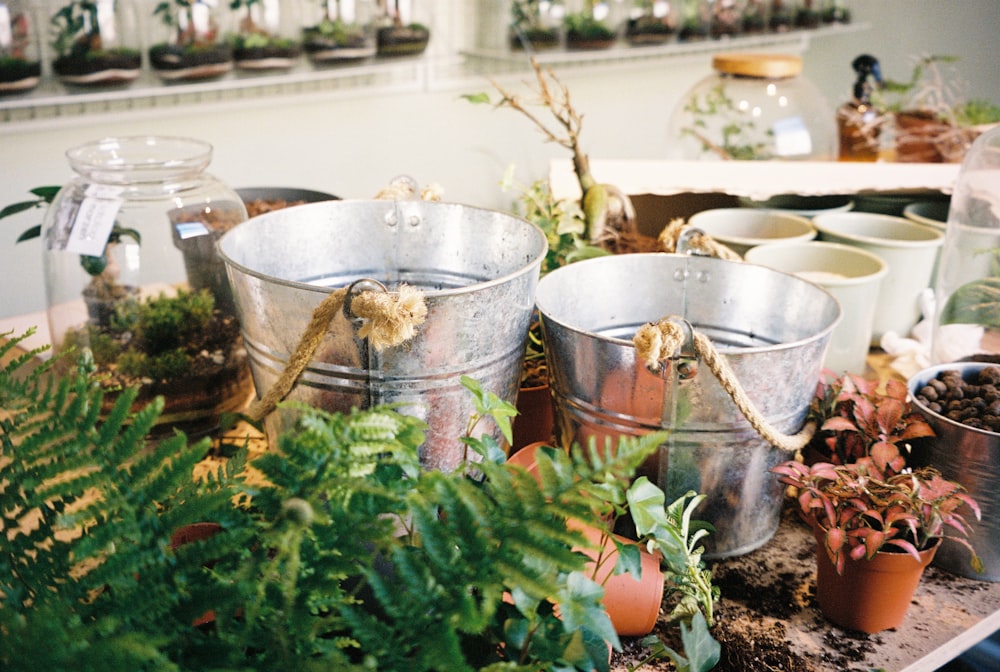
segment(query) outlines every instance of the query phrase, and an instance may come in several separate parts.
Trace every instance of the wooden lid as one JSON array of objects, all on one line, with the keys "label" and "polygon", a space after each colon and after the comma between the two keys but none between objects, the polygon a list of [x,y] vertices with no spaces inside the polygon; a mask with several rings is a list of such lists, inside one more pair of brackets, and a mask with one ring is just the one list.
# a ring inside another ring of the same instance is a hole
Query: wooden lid
[{"label": "wooden lid", "polygon": [[726,53],[714,56],[712,65],[715,70],[721,73],[750,77],[767,78],[789,78],[801,74],[803,67],[802,60],[799,56],[780,54],[760,54]]}]

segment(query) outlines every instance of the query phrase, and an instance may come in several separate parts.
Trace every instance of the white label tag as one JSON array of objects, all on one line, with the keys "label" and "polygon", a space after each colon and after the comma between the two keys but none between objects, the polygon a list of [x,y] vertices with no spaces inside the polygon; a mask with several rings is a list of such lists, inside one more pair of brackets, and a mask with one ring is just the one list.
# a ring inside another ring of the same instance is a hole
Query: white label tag
[{"label": "white label tag", "polygon": [[68,252],[91,256],[101,256],[110,237],[122,200],[118,198],[92,198],[88,196],[81,203],[74,218],[65,248]]}]

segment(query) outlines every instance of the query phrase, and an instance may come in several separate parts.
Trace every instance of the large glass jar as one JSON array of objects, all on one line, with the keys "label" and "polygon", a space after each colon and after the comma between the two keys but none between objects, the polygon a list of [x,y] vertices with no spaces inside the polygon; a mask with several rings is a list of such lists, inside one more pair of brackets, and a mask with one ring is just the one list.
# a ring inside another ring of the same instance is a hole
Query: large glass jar
[{"label": "large glass jar", "polygon": [[135,80],[141,74],[142,60],[139,39],[140,33],[135,8],[129,0],[57,0],[50,3],[50,28],[52,39],[51,45],[55,56],[52,66],[56,76],[62,83],[78,86],[121,84]]},{"label": "large glass jar", "polygon": [[156,3],[152,12],[154,25],[156,29],[149,52],[151,66],[164,81],[190,81],[217,78],[231,71],[234,63],[232,46],[224,39],[230,31],[229,23],[228,2],[221,0],[191,0]]},{"label": "large glass jar", "polygon": [[57,193],[43,220],[43,254],[50,332],[57,352],[71,346],[90,353],[108,390],[139,387],[141,402],[163,394],[167,401],[166,424],[185,418],[189,432],[212,420],[219,411],[244,402],[251,385],[222,262],[215,254],[214,238],[248,216],[237,193],[205,171],[211,159],[211,146],[198,140],[155,136],[104,139],[71,149],[66,154],[76,176]]},{"label": "large glass jar", "polygon": [[258,71],[288,70],[295,65],[301,50],[299,35],[300,22],[296,14],[294,5],[287,2],[282,3],[278,0],[231,0],[230,7],[235,13],[233,31],[228,38],[233,51],[235,66],[241,70]]},{"label": "large glass jar", "polygon": [[834,113],[818,89],[802,75],[802,62],[799,57],[789,55],[728,53],[714,56],[712,64],[715,72],[697,83],[684,95],[671,115],[668,134],[671,144],[670,159],[798,160],[834,160],[837,155],[837,136]]},{"label": "large glass jar", "polygon": [[316,65],[333,65],[372,58],[376,53],[375,18],[374,6],[371,0],[302,0],[302,40],[304,49],[311,62]]},{"label": "large glass jar", "polygon": [[0,95],[30,91],[38,85],[41,75],[41,64],[38,32],[34,15],[29,0],[0,0]]},{"label": "large glass jar", "polygon": [[965,157],[951,198],[946,227],[945,239],[938,266],[935,290],[935,314],[932,338],[932,363],[942,364],[970,358],[1000,362],[1000,128],[995,128],[977,138]]}]

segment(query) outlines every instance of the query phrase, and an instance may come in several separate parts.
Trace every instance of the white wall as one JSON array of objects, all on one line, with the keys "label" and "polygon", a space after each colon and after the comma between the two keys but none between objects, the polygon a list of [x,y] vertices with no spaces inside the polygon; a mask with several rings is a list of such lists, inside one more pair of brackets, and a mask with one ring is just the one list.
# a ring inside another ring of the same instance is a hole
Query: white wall
[{"label": "white wall", "polygon": [[[516,164],[519,177],[525,182],[546,175],[549,158],[567,156],[563,149],[545,142],[527,121],[509,110],[495,110],[461,100],[459,94],[490,90],[485,78],[452,89],[409,92],[356,91],[350,95],[315,99],[274,100],[247,108],[200,106],[149,116],[130,115],[87,117],[67,126],[19,127],[16,133],[0,131],[0,205],[24,199],[32,186],[63,183],[72,176],[63,154],[71,146],[110,135],[159,134],[194,136],[211,142],[216,150],[210,171],[233,186],[294,186],[325,190],[350,198],[367,198],[398,174],[410,174],[423,184],[435,181],[444,187],[446,199],[487,207],[507,208],[512,196],[500,192],[498,184],[507,164]],[[822,89],[832,107],[847,97],[852,80],[850,61],[865,50],[879,57],[887,77],[907,78],[912,56],[931,53],[959,55],[962,73],[977,96],[1000,102],[996,26],[1000,24],[1000,0],[853,0],[855,21],[871,23],[871,30],[813,39],[805,58],[807,75]],[[673,106],[690,85],[709,72],[710,55],[594,70],[575,68],[557,72],[571,90],[576,107],[585,113],[584,144],[591,155],[606,158],[656,159],[666,153],[665,125]],[[0,221],[0,318],[45,308],[39,241],[13,245],[18,233],[41,218],[38,213]],[[505,86],[519,88],[520,77],[502,79]]]}]

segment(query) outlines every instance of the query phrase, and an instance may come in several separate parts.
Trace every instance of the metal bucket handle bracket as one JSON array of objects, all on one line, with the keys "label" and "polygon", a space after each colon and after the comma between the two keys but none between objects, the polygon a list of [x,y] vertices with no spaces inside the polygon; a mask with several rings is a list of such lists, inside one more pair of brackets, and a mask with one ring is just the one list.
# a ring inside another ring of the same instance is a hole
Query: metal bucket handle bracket
[{"label": "metal bucket handle bracket", "polygon": [[653,375],[663,375],[671,361],[675,362],[677,375],[682,381],[697,375],[699,358],[707,365],[752,427],[769,443],[784,451],[793,452],[800,450],[809,442],[815,433],[816,427],[814,422],[808,422],[796,435],[786,435],[771,425],[749,398],[726,359],[720,354],[707,336],[695,330],[687,320],[674,316],[668,316],[655,323],[647,323],[639,328],[632,340],[640,360]]}]

